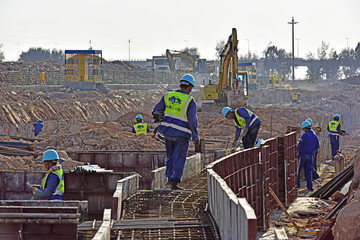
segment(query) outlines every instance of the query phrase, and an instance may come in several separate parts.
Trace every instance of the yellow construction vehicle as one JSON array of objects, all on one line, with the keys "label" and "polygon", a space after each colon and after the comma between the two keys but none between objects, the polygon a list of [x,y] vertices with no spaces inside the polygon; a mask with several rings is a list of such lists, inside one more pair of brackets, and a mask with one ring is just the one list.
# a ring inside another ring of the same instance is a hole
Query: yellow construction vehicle
[{"label": "yellow construction vehicle", "polygon": [[238,69],[239,69],[238,73],[242,73],[246,72],[248,76],[248,88],[252,90],[256,90],[258,87],[256,72],[256,64],[253,62],[247,62],[245,63],[238,63]]},{"label": "yellow construction vehicle", "polygon": [[213,100],[216,102],[222,102],[226,101],[228,106],[233,107],[245,106],[248,98],[248,75],[247,71],[238,71],[238,54],[237,56],[238,49],[237,47],[238,43],[237,34],[236,28],[232,28],[232,33],[229,37],[227,42],[220,56],[220,64],[219,83],[216,85],[209,85],[201,86],[200,91],[200,100]]},{"label": "yellow construction vehicle", "polygon": [[273,73],[269,73],[269,87],[272,88],[276,88],[280,87],[281,81],[281,75],[280,75],[275,72]]},{"label": "yellow construction vehicle", "polygon": [[214,61],[207,61],[206,59],[202,59],[195,57],[189,53],[184,51],[179,51],[166,49],[166,56],[168,60],[170,71],[174,73],[176,72],[180,72],[181,74],[192,73],[194,72],[199,73],[212,73],[216,70],[215,69]]},{"label": "yellow construction vehicle", "polygon": [[188,52],[172,50],[167,49],[166,52],[166,56],[168,60],[170,71],[174,73],[180,72],[181,75],[188,73],[192,73],[193,71],[194,66],[195,62],[195,58],[190,54]]}]

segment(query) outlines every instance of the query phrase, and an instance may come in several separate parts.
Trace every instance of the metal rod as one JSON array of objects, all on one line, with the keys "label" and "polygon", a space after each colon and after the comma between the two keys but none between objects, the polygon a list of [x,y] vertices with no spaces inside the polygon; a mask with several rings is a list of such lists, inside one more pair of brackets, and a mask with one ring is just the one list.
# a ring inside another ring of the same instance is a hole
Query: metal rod
[{"label": "metal rod", "polygon": [[269,191],[272,196],[273,196],[275,200],[286,215],[288,218],[296,228],[298,232],[299,230],[299,228],[293,220],[282,204],[275,194],[271,188],[272,187],[269,187]]}]

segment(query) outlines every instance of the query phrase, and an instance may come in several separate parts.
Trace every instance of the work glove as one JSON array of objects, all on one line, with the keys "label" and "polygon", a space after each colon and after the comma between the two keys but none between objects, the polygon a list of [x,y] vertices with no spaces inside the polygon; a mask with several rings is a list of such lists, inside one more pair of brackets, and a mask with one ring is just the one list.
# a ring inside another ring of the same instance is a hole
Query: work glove
[{"label": "work glove", "polygon": [[33,186],[31,189],[33,195],[36,195],[36,190],[37,192],[38,188]]},{"label": "work glove", "polygon": [[200,139],[199,138],[194,142],[195,146],[201,145],[200,144]]}]

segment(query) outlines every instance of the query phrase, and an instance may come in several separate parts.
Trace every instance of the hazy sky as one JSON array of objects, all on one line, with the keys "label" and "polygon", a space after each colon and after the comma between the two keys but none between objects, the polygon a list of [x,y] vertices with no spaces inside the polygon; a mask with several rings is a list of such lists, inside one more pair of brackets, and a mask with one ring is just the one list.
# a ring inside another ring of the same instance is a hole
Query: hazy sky
[{"label": "hazy sky", "polygon": [[360,13],[360,0],[300,0],[296,1],[286,0],[255,0],[251,1],[235,0],[116,0],[31,0],[0,0],[0,42],[3,46],[6,61],[16,60],[20,53],[32,47],[67,49],[89,49],[89,39],[93,49],[102,50],[104,59],[129,59],[129,39],[131,40],[130,49],[130,59],[144,59],[165,53],[165,49],[178,50],[188,47],[198,47],[201,56],[210,59],[215,59],[215,49],[217,41],[226,40],[231,33],[233,27],[237,28],[239,43],[239,54],[245,54],[249,50],[260,55],[270,42],[276,46],[291,52],[291,24],[287,24],[293,18],[299,23],[295,25],[295,56],[305,57],[307,52],[316,52],[323,40],[338,52],[347,47],[354,48],[360,40]]}]

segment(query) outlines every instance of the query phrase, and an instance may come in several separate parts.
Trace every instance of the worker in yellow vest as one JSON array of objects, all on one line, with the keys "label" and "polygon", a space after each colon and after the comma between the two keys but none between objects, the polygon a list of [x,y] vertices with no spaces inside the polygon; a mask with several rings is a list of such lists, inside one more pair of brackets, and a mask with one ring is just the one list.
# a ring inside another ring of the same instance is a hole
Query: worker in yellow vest
[{"label": "worker in yellow vest", "polygon": [[34,186],[31,189],[35,199],[50,200],[61,200],[65,190],[64,177],[62,167],[58,162],[60,160],[58,155],[56,151],[51,148],[43,153],[42,160],[47,171],[44,177],[41,182],[41,186],[42,187],[38,188]]},{"label": "worker in yellow vest", "polygon": [[150,128],[148,127],[146,123],[143,123],[143,118],[141,114],[138,114],[136,117],[136,121],[138,122],[134,125],[133,125],[132,129],[132,133],[136,133],[137,135],[142,134],[146,134],[150,132]]},{"label": "worker in yellow vest", "polygon": [[335,114],[332,121],[330,121],[327,127],[327,129],[329,133],[328,135],[330,140],[332,160],[333,160],[337,153],[337,150],[339,150],[339,136],[349,135],[343,130],[342,129],[342,124],[338,121],[340,120],[340,116],[339,114]]}]

